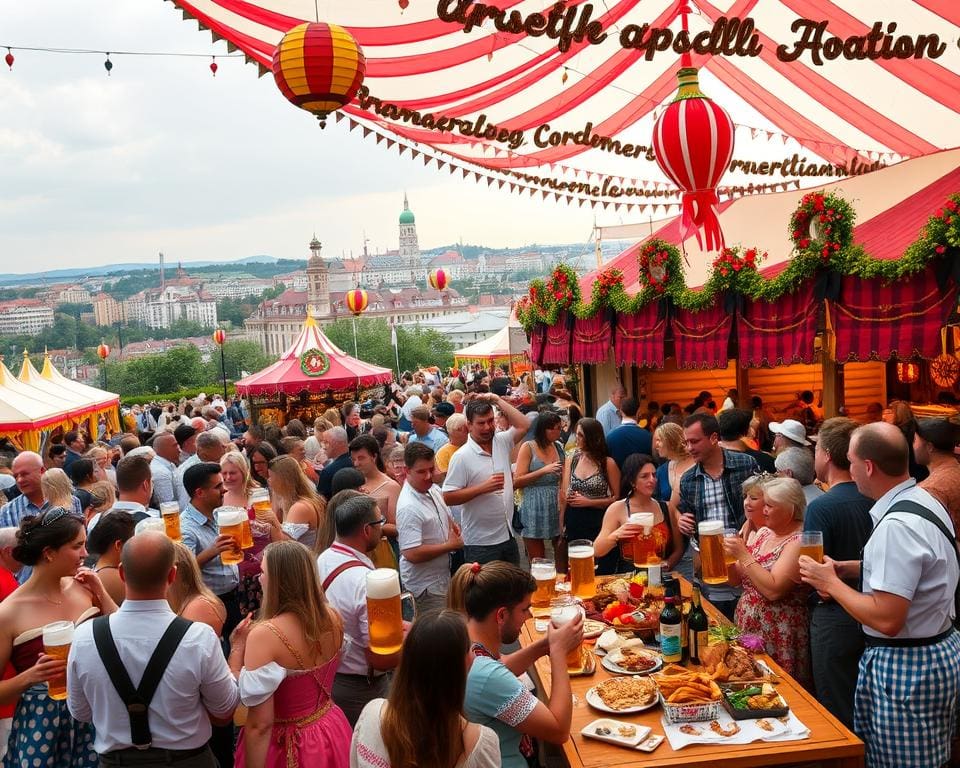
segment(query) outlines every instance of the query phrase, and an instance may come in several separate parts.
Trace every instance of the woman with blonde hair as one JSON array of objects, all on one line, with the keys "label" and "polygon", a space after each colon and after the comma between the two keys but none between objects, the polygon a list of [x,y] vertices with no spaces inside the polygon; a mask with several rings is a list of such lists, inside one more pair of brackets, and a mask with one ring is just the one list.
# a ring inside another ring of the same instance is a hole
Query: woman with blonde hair
[{"label": "woman with blonde hair", "polygon": [[175,552],[176,578],[167,591],[167,600],[172,610],[178,615],[192,621],[198,621],[211,627],[220,638],[227,615],[226,609],[221,601],[203,581],[199,565],[193,552],[180,542],[174,542]]},{"label": "woman with blonde hair", "polygon": [[323,415],[324,419],[332,426],[342,426],[342,420],[339,409],[334,408],[328,408]]},{"label": "woman with blonde hair", "polygon": [[[668,503],[671,519],[678,520],[678,511],[680,479],[685,471],[695,463],[686,450],[682,427],[678,424],[670,422],[663,422],[655,429],[653,440],[654,453],[665,461],[657,467],[657,477],[658,497]],[[690,581],[694,577],[693,554],[689,545],[684,543],[685,550],[674,569]]]},{"label": "woman with blonde hair", "polygon": [[802,486],[794,478],[774,477],[763,484],[765,526],[758,531],[752,544],[747,546],[739,536],[724,538],[725,554],[737,561],[729,568],[729,584],[743,587],[743,593],[736,607],[735,623],[746,632],[764,637],[767,653],[792,676],[808,688],[813,684],[809,652],[808,604],[809,588],[800,583],[799,567],[800,543],[806,501]]},{"label": "woman with blonde hair", "polygon": [[287,436],[280,441],[285,454],[290,456],[297,460],[301,469],[307,477],[312,483],[316,484],[319,478],[318,473],[306,457],[305,441],[302,438],[294,436]]},{"label": "woman with blonde hair", "polygon": [[52,467],[42,474],[40,480],[42,494],[44,499],[50,507],[63,507],[67,509],[73,509],[73,484],[64,470]]},{"label": "woman with blonde hair", "polygon": [[236,760],[237,768],[279,768],[314,765],[342,768],[348,767],[352,731],[343,711],[330,699],[333,680],[340,661],[343,639],[342,620],[328,603],[321,588],[314,555],[293,541],[278,541],[270,544],[264,552],[262,577],[264,597],[259,619],[249,633],[239,680],[241,700],[248,708],[247,720],[237,743]]},{"label": "woman with blonde hair", "polygon": [[319,417],[314,421],[313,430],[313,434],[307,437],[304,444],[306,459],[315,466],[321,466],[326,463],[326,455],[320,437],[325,431],[333,426],[325,417]]},{"label": "woman with blonde hair", "polygon": [[220,458],[221,474],[224,485],[224,494],[223,505],[228,506],[237,506],[245,508],[249,507],[249,496],[252,490],[261,487],[252,477],[250,465],[246,457],[240,451],[229,451]]},{"label": "woman with blonde hair", "polygon": [[321,497],[305,475],[296,459],[284,455],[273,459],[269,466],[269,481],[272,494],[273,514],[263,520],[271,525],[271,540],[295,539],[312,551],[316,543],[318,534],[323,525],[325,515],[325,505]]},{"label": "woman with blonde hair", "polygon": [[765,525],[764,508],[764,486],[773,476],[765,473],[747,478],[742,484],[743,504],[745,516],[745,522],[739,531],[739,535],[748,547],[752,545],[760,529]]}]

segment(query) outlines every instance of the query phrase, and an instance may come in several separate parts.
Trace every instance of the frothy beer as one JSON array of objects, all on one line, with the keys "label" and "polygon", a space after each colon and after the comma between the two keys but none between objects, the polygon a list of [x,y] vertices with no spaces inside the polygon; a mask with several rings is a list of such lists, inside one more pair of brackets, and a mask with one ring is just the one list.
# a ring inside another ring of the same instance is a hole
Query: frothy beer
[{"label": "frothy beer", "polygon": [[536,607],[547,607],[556,596],[556,579],[557,573],[555,563],[546,559],[536,558],[531,561],[531,573],[536,583],[536,590],[532,599],[532,605]]},{"label": "frothy beer", "polygon": [[173,541],[181,541],[182,537],[180,525],[180,510],[178,502],[164,502],[160,504],[160,513],[166,535]]},{"label": "frothy beer", "polygon": [[702,574],[702,580],[708,584],[725,584],[728,580],[723,544],[724,528],[722,521],[705,521],[700,523],[698,527]]},{"label": "frothy beer", "polygon": [[657,541],[653,533],[654,519],[653,513],[634,513],[630,515],[629,522],[642,528],[635,538],[632,543],[632,560],[636,568],[644,567],[650,563],[658,563],[660,559],[657,549]]},{"label": "frothy beer", "polygon": [[571,584],[571,592],[573,596],[587,599],[596,596],[595,579],[594,546],[589,540],[577,540],[570,543],[568,547],[568,560]]},{"label": "frothy beer", "polygon": [[[69,621],[57,621],[44,626],[42,632],[43,645],[45,654],[54,658],[65,661],[69,653],[74,633],[74,624]],[[53,676],[47,681],[49,698],[56,700],[63,700],[67,699],[66,676],[65,669],[63,673]]]},{"label": "frothy beer", "polygon": [[235,565],[241,563],[244,557],[242,549],[243,531],[243,523],[247,518],[246,511],[239,507],[219,507],[215,512],[220,535],[230,536],[233,540],[232,548],[221,553],[221,562],[225,565]]},{"label": "frothy beer", "polygon": [[402,648],[403,633],[399,574],[394,569],[380,568],[370,571],[367,575],[367,603],[370,649],[372,653],[383,655],[394,654]]},{"label": "frothy beer", "polygon": [[271,503],[269,490],[264,488],[258,488],[251,491],[249,497],[249,504],[253,509],[256,516],[259,517],[265,513],[269,513],[271,509]]},{"label": "frothy beer", "polygon": [[[562,596],[551,601],[551,623],[558,628],[582,615],[582,608],[572,596]],[[582,642],[567,653],[566,660],[568,672],[579,672],[583,666],[582,659]]]}]

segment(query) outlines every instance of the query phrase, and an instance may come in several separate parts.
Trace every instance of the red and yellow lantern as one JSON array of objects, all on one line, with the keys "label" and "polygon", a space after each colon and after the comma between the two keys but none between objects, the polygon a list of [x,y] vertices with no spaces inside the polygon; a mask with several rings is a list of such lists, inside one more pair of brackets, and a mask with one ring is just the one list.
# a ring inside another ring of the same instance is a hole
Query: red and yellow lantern
[{"label": "red and yellow lantern", "polygon": [[106,360],[110,353],[110,348],[106,343],[102,343],[97,347],[96,352],[98,356],[101,360]]},{"label": "red and yellow lantern", "polygon": [[223,329],[217,328],[212,335],[213,340],[217,345],[221,346],[225,343],[226,337],[225,331]]},{"label": "red and yellow lantern", "polygon": [[366,290],[359,288],[347,292],[345,300],[347,307],[356,317],[364,312],[368,305],[368,296]]},{"label": "red and yellow lantern", "polygon": [[338,25],[322,23],[304,23],[288,31],[281,40],[274,53],[272,67],[276,84],[285,97],[296,106],[315,115],[324,128],[327,115],[349,103],[355,96],[363,80],[365,71],[365,58],[361,48],[349,32]]},{"label": "red and yellow lantern", "polygon": [[440,291],[444,290],[448,284],[448,276],[444,269],[437,269],[430,272],[428,277],[429,285],[434,289]]}]

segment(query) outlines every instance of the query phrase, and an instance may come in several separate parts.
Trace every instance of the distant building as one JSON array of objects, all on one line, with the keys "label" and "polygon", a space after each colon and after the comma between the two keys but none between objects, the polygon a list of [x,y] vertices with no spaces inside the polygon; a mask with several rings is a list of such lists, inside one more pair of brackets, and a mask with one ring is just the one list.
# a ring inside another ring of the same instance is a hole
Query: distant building
[{"label": "distant building", "polygon": [[88,290],[82,286],[78,285],[72,285],[58,292],[56,299],[59,304],[67,303],[86,304],[91,302],[92,298]]},{"label": "distant building", "polygon": [[272,286],[276,287],[281,284],[287,289],[298,291],[307,291],[307,275],[305,270],[300,270],[280,275],[277,275],[272,278]]},{"label": "distant building", "polygon": [[38,299],[19,299],[10,301],[0,302],[0,334],[7,335],[16,335],[25,334],[34,335],[40,333],[43,329],[54,325],[54,312],[52,307]]},{"label": "distant building", "polygon": [[217,322],[216,300],[206,292],[186,287],[168,284],[163,290],[149,289],[134,295],[124,302],[128,321],[143,324],[151,328],[168,328],[175,322],[181,319],[196,322],[205,327],[211,328],[216,326]]},{"label": "distant building", "polygon": [[252,278],[237,278],[211,281],[203,283],[203,290],[216,299],[220,300],[228,298],[235,299],[241,299],[251,295],[259,297],[265,290],[275,287],[275,281]]},{"label": "distant building", "polygon": [[93,301],[94,321],[97,326],[112,326],[118,323],[126,323],[128,320],[126,303],[118,301],[108,294],[102,293],[96,296]]}]

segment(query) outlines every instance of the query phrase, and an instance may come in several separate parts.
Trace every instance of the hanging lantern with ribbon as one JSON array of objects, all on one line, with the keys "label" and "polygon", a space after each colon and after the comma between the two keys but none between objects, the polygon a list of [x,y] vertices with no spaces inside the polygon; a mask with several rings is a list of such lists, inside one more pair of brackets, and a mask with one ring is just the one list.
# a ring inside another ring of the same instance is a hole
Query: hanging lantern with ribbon
[{"label": "hanging lantern with ribbon", "polygon": [[[694,233],[701,248],[708,251],[721,250],[725,244],[720,225],[716,187],[730,164],[734,149],[735,127],[727,112],[702,93],[699,86],[697,69],[693,67],[690,53],[681,56],[681,67],[678,73],[679,89],[673,100],[657,120],[654,127],[652,143],[657,163],[663,172],[683,191],[680,235],[685,239]],[[688,30],[687,19],[690,9],[684,0],[679,8],[684,30]]]},{"label": "hanging lantern with ribbon", "polygon": [[355,96],[364,78],[365,58],[362,49],[347,30],[337,25],[322,23],[304,23],[288,31],[281,40],[273,55],[272,67],[276,84],[285,97],[296,106],[312,113],[318,118],[321,128],[325,126],[327,115],[349,103]]},{"label": "hanging lantern with ribbon", "polygon": [[429,284],[434,290],[442,291],[448,286],[448,276],[444,269],[437,269],[430,272],[428,278]]},{"label": "hanging lantern with ribbon", "polygon": [[368,305],[368,296],[366,290],[359,288],[347,292],[345,300],[347,307],[353,315],[358,316],[362,314],[366,309]]},{"label": "hanging lantern with ribbon", "polygon": [[226,335],[223,329],[217,328],[212,335],[213,340],[217,345],[222,347],[226,339]]},{"label": "hanging lantern with ribbon", "polygon": [[110,353],[110,348],[106,343],[102,343],[97,347],[96,352],[98,356],[101,360],[106,360]]}]

